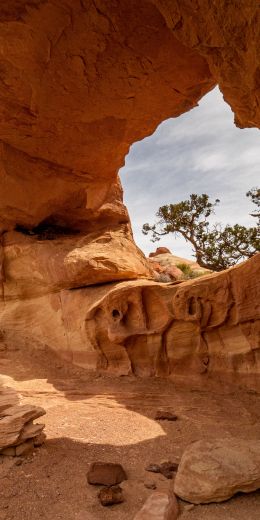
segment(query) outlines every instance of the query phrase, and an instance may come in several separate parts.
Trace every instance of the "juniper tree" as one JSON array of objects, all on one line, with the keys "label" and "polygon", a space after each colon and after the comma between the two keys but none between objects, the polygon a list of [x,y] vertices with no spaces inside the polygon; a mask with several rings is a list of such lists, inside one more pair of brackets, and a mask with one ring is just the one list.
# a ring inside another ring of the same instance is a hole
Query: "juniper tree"
[{"label": "juniper tree", "polygon": [[[191,244],[196,260],[201,267],[216,271],[220,271],[236,264],[241,260],[251,257],[260,249],[259,226],[251,227],[247,227],[237,224],[232,226],[228,224],[224,227],[218,223],[211,225],[209,219],[214,213],[215,207],[219,204],[220,200],[216,198],[212,203],[207,194],[198,195],[196,194],[191,194],[189,200],[185,200],[178,203],[161,206],[156,215],[159,219],[153,226],[147,223],[143,225],[143,233],[147,236],[150,232],[152,236],[151,241],[160,240],[161,237],[170,233],[183,236],[184,239]],[[246,194],[259,209],[260,203],[260,189],[254,188]],[[259,211],[254,211],[251,215],[259,218]]]}]

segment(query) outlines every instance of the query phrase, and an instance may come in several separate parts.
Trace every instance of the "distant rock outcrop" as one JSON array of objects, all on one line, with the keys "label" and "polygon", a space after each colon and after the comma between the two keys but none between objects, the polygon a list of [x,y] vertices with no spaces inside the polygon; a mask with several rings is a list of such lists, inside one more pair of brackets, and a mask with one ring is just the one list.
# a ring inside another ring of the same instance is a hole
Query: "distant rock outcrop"
[{"label": "distant rock outcrop", "polygon": [[208,274],[212,272],[208,269],[202,268],[197,262],[173,255],[168,249],[163,247],[157,249],[154,253],[150,253],[148,260],[150,266],[154,273],[154,277],[157,281],[164,282],[168,282],[172,281],[189,279],[194,278]]},{"label": "distant rock outcrop", "polygon": [[163,254],[171,254],[171,252],[168,248],[164,247],[158,247],[155,252],[151,252],[149,255],[149,259],[150,258]]}]

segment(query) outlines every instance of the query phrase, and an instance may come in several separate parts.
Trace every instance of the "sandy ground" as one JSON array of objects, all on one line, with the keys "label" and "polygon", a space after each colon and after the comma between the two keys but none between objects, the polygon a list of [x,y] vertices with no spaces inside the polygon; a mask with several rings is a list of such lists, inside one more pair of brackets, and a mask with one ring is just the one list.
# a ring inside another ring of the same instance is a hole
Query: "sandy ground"
[{"label": "sandy ground", "polygon": [[[54,354],[13,351],[0,352],[0,383],[17,389],[22,398],[22,402],[43,406],[47,413],[45,418],[47,442],[18,466],[13,459],[6,459],[0,466],[0,520],[131,520],[151,492],[143,483],[148,480],[156,482],[158,490],[167,490],[171,482],[162,476],[146,472],[144,467],[150,463],[158,463],[166,460],[179,461],[185,447],[191,442],[202,438],[213,439],[218,436],[227,437],[231,435],[246,439],[260,439],[260,394],[251,390],[247,390],[210,380],[206,376],[201,383],[185,379],[172,381],[131,377],[115,378],[87,374],[58,360]],[[184,509],[186,503],[180,502],[182,511],[181,520],[260,520],[260,491],[246,495],[241,494],[224,503],[198,506],[189,511]],[[87,484],[86,473],[92,461],[121,462],[129,476],[123,484],[125,503],[108,508],[101,507],[97,498],[98,488]],[[156,411],[162,408],[173,411],[180,418],[175,422],[158,422],[154,420]]]}]

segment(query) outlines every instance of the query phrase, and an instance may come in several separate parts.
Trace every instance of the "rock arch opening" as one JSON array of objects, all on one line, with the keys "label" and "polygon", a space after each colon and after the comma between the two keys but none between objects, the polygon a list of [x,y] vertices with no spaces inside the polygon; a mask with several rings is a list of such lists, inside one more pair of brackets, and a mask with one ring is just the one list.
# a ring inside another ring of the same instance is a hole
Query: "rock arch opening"
[{"label": "rock arch opening", "polygon": [[[142,234],[142,225],[146,222],[152,223],[156,221],[155,214],[162,205],[179,202],[188,199],[191,193],[207,193],[213,201],[216,198],[220,199],[220,203],[211,222],[220,222],[225,225],[238,223],[249,227],[255,224],[251,216],[252,205],[246,196],[247,191],[258,183],[259,171],[259,131],[255,129],[238,129],[233,122],[234,115],[224,100],[219,88],[215,88],[199,102],[199,106],[177,118],[164,121],[152,135],[133,145],[126,159],[126,164],[119,172],[124,191],[124,201],[129,211],[135,239],[139,247],[148,255],[154,247],[150,240]],[[192,248],[183,238],[166,235],[156,245],[168,247],[176,256],[192,259]]]}]

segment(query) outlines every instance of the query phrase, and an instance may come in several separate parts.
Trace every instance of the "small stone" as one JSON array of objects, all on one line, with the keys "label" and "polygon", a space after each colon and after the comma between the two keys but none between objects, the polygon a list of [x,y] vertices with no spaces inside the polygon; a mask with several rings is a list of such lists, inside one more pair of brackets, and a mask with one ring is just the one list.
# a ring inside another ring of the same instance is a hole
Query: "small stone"
[{"label": "small stone", "polygon": [[173,477],[173,473],[177,471],[178,467],[178,464],[170,461],[166,461],[168,462],[163,462],[160,466],[160,473],[168,479],[172,479]]},{"label": "small stone", "polygon": [[40,447],[45,442],[46,438],[46,434],[42,432],[38,436],[33,439],[34,445],[36,447]]},{"label": "small stone", "polygon": [[123,468],[120,464],[100,462],[96,462],[91,464],[91,466],[87,474],[87,479],[89,484],[96,485],[115,486],[113,485],[119,484],[123,481],[127,479],[127,476]]},{"label": "small stone", "polygon": [[123,502],[124,500],[122,492],[122,488],[119,486],[113,486],[109,487],[106,487],[100,490],[98,494],[98,497],[100,501],[103,506],[108,506],[118,504]]},{"label": "small stone", "polygon": [[15,463],[16,466],[20,466],[21,465],[23,461],[22,458],[16,458]]},{"label": "small stone", "polygon": [[145,470],[151,472],[157,473],[161,473],[164,477],[168,479],[172,479],[173,477],[173,473],[177,471],[178,467],[178,464],[174,462],[168,461],[160,464],[161,465],[155,464],[151,464],[146,467]]},{"label": "small stone", "polygon": [[155,420],[162,420],[175,421],[179,418],[173,413],[168,411],[161,410],[156,411]]},{"label": "small stone", "polygon": [[156,473],[160,473],[160,465],[156,464],[149,464],[145,469],[146,471]]},{"label": "small stone", "polygon": [[148,480],[144,482],[144,486],[148,489],[150,489],[155,490],[157,487],[155,482],[153,481]]}]

